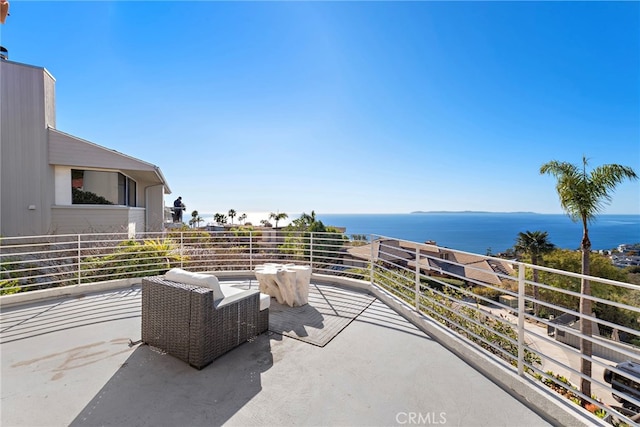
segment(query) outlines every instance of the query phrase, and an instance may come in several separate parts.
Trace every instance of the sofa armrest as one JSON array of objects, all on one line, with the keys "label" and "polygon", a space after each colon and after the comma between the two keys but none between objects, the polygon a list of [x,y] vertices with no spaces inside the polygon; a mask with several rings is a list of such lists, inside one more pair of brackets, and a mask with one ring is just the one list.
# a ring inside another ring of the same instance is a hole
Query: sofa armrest
[{"label": "sofa armrest", "polygon": [[199,368],[205,366],[213,360],[251,338],[258,335],[259,291],[244,291],[239,294],[214,302],[213,295],[195,289],[191,295],[190,348],[190,365]]},{"label": "sofa armrest", "polygon": [[249,298],[253,295],[261,293],[256,290],[244,290],[244,291],[236,293],[232,295],[226,297],[220,300],[215,300],[214,305],[215,309],[221,309],[228,305],[240,303],[240,301],[244,299]]},{"label": "sofa armrest", "polygon": [[161,276],[156,276],[142,279],[141,329],[142,341],[147,344],[161,349],[188,363],[189,361],[190,329],[189,325],[191,314],[191,294],[196,286],[179,283],[166,280]]}]

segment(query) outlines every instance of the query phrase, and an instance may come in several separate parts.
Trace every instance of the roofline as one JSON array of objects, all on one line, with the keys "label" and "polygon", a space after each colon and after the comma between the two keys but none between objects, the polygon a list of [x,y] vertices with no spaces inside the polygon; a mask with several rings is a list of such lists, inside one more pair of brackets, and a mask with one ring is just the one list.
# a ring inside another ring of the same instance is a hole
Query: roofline
[{"label": "roofline", "polygon": [[113,149],[111,149],[79,137],[59,130],[51,126],[47,126],[48,130],[64,135],[70,138],[73,138],[98,149],[108,151],[116,154],[119,156],[130,159],[134,161],[147,166],[155,172],[158,178],[161,182],[165,189],[165,194],[171,194],[171,191],[169,187],[166,179],[158,166],[129,155],[125,154]]},{"label": "roofline", "polygon": [[49,77],[55,81],[56,81],[55,77],[44,67],[35,65],[18,62],[7,59],[3,59],[2,62],[5,63],[22,66],[39,70],[44,71]]},{"label": "roofline", "polygon": [[154,165],[154,169],[159,178],[163,183],[164,189],[165,189],[164,194],[172,194],[172,192],[164,176],[159,167]]}]

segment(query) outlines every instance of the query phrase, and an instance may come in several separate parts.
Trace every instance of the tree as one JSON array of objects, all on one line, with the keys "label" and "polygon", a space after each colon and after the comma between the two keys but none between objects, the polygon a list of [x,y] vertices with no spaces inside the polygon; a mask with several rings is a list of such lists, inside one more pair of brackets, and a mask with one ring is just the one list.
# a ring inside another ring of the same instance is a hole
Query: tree
[{"label": "tree", "polygon": [[242,213],[244,214],[241,214],[238,218],[240,222],[244,225],[244,223],[247,217],[246,213]]},{"label": "tree", "polygon": [[288,215],[285,213],[275,213],[271,212],[269,216],[269,219],[273,219],[275,222],[275,228],[278,228],[278,222],[287,218],[288,218]]},{"label": "tree", "polygon": [[217,214],[214,214],[214,221],[219,224],[223,224],[222,225],[227,223],[227,216],[223,214],[219,213],[215,213]]},{"label": "tree", "polygon": [[316,220],[315,211],[312,210],[310,215],[303,212],[300,217],[292,222],[288,228],[292,230],[314,232],[323,232],[327,230],[322,221]]},{"label": "tree", "polygon": [[[634,329],[639,331],[639,326],[636,320],[637,313],[614,305],[618,303],[631,306],[640,306],[640,290],[634,290],[623,287],[602,283],[597,280],[591,280],[591,293],[594,298],[599,298],[605,301],[593,303],[593,311],[598,319],[604,322],[598,322],[600,335],[606,335],[612,332],[612,327],[606,324],[608,322]],[[632,283],[628,272],[613,265],[610,258],[594,251],[590,256],[590,276],[627,283]],[[566,272],[581,273],[581,255],[580,251],[557,249],[544,256],[545,267]],[[552,287],[579,293],[581,288],[581,279],[546,271],[540,271],[540,282]],[[579,305],[579,298],[562,292],[557,292],[552,289],[540,289],[541,299],[554,305],[574,309]]]},{"label": "tree", "polygon": [[300,219],[310,224],[311,224],[316,221],[316,215],[314,209],[313,211],[312,209],[311,214],[302,213]]},{"label": "tree", "polygon": [[[562,208],[574,222],[581,221],[583,228],[583,234],[580,247],[582,255],[580,311],[581,315],[580,330],[581,328],[580,349],[583,355],[581,362],[581,371],[584,376],[581,381],[581,393],[587,397],[591,397],[591,386],[592,364],[590,360],[592,353],[592,323],[587,317],[592,315],[591,287],[588,279],[584,277],[589,275],[589,259],[591,247],[588,231],[588,225],[612,198],[611,194],[617,185],[626,179],[638,179],[636,173],[629,167],[613,164],[609,164],[598,166],[589,173],[587,169],[588,161],[583,155],[582,167],[570,163],[553,160],[542,165],[540,169],[540,174],[550,174],[557,179],[556,188]],[[587,404],[587,400],[583,399],[583,406]]]},{"label": "tree", "polygon": [[[542,261],[542,256],[546,253],[548,253],[554,249],[554,245],[548,241],[548,233],[541,231],[528,231],[519,233],[514,248],[516,252],[528,254],[531,258],[531,263],[535,265]],[[537,302],[539,299],[539,287],[534,285],[534,314],[537,318],[539,314],[539,305]],[[535,267],[533,270],[533,282],[538,283],[538,271]]]},{"label": "tree", "polygon": [[193,219],[189,220],[189,223],[192,227],[199,226],[199,225],[203,220],[203,218],[199,216],[199,212],[197,210],[193,210],[191,214],[192,218]]},{"label": "tree", "polygon": [[285,240],[285,244],[280,247],[282,251],[299,256],[303,259],[309,259],[313,252],[313,263],[317,265],[323,263],[330,264],[343,245],[348,239],[342,232],[334,227],[324,225],[322,221],[316,219],[315,211],[311,211],[311,214],[302,213],[300,217],[292,221],[285,229],[286,235]]},{"label": "tree", "polygon": [[235,215],[236,217],[236,211],[234,209],[230,209],[228,212],[229,219],[230,217],[231,219],[231,223],[233,226],[233,222]]},{"label": "tree", "polygon": [[260,219],[260,224],[264,227],[272,227],[272,225],[268,220],[264,219],[262,219],[261,221]]}]

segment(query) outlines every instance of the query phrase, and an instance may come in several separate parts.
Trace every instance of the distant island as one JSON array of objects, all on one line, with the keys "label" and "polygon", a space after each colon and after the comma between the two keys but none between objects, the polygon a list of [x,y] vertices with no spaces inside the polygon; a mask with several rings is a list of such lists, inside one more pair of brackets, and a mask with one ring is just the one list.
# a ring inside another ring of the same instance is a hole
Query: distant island
[{"label": "distant island", "polygon": [[481,211],[414,211],[409,214],[533,214],[537,215],[539,213],[533,212],[525,212],[527,211],[519,212],[503,212]]}]

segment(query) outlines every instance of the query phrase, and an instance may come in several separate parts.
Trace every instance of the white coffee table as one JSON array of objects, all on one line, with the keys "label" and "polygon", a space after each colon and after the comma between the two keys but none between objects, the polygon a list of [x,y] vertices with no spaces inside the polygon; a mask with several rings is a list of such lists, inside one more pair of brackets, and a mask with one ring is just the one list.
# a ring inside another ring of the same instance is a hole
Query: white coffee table
[{"label": "white coffee table", "polygon": [[261,292],[269,295],[275,297],[278,303],[287,305],[292,307],[306,305],[308,301],[309,288],[311,273],[310,267],[291,264],[281,264],[269,263],[255,267],[255,274],[259,284],[259,288]]}]

